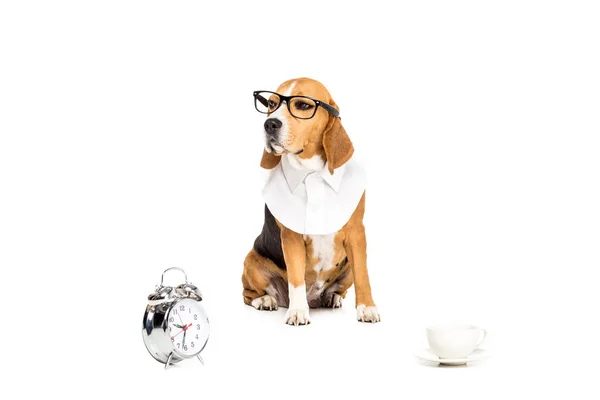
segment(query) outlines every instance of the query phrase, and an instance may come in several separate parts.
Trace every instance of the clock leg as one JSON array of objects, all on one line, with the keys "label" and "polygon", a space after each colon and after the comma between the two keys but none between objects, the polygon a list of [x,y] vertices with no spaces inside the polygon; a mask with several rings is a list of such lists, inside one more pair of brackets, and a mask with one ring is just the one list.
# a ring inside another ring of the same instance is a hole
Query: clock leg
[{"label": "clock leg", "polygon": [[167,360],[165,364],[165,370],[169,368],[173,354],[173,353],[172,351],[169,355]]},{"label": "clock leg", "polygon": [[202,365],[206,365],[205,364],[203,360],[199,354],[198,353],[197,357],[202,364]]}]

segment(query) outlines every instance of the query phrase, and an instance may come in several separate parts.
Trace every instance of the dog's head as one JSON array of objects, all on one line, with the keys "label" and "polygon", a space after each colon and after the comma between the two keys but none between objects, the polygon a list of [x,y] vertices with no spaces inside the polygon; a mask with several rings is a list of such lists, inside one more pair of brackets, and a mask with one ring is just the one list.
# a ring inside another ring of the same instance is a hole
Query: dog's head
[{"label": "dog's head", "polygon": [[281,155],[287,153],[295,155],[302,160],[308,160],[316,157],[327,163],[330,173],[350,159],[354,150],[350,140],[340,121],[338,107],[327,90],[320,82],[307,78],[300,78],[287,81],[280,85],[276,92],[270,92],[262,91],[254,93],[256,109],[268,115],[264,124],[265,144],[261,164],[262,168],[271,169],[277,166],[280,161]]}]

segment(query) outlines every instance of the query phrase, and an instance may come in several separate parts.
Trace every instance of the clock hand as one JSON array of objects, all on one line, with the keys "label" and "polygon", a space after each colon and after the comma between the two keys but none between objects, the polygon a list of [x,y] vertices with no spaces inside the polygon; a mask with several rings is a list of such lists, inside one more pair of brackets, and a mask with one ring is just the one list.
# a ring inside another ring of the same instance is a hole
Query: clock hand
[{"label": "clock hand", "polygon": [[176,337],[177,336],[183,332],[184,332],[186,331],[182,330],[181,331],[176,334],[177,335],[172,336],[172,338]]},{"label": "clock hand", "polygon": [[[183,329],[171,338],[173,338],[177,336],[183,332],[185,332],[193,325],[191,322],[190,324],[183,326],[177,325],[179,324],[173,324],[177,327]],[[184,333],[184,341],[186,336]]]},{"label": "clock hand", "polygon": [[184,333],[182,343],[182,347],[185,346],[185,341],[186,335],[187,325],[184,324],[182,320],[181,315],[178,313],[179,318],[183,326],[180,326],[182,329]]},{"label": "clock hand", "polygon": [[182,329],[185,327],[177,324],[172,324],[176,327]]}]

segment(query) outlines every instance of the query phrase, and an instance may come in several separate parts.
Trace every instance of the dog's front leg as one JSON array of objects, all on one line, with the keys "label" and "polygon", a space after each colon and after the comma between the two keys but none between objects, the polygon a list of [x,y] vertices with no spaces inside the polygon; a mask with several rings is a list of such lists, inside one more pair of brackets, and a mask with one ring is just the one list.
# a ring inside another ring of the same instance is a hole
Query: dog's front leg
[{"label": "dog's front leg", "polygon": [[362,222],[353,227],[346,238],[346,248],[349,260],[353,270],[356,298],[357,319],[362,322],[380,322],[380,316],[376,306],[372,298],[369,278],[367,269],[366,250],[366,238],[364,226]]},{"label": "dog's front leg", "polygon": [[305,280],[305,275],[306,253],[304,241],[302,235],[281,226],[281,239],[284,257],[287,269],[288,284],[289,290],[289,306],[285,318],[286,323],[292,325],[304,325],[310,323],[309,316],[309,308],[307,300]]}]

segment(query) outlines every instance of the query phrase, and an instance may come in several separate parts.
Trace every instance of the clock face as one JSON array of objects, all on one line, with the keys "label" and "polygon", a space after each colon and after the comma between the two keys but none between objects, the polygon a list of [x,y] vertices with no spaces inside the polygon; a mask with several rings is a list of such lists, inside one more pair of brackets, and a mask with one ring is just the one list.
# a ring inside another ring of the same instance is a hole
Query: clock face
[{"label": "clock face", "polygon": [[174,304],[169,314],[168,321],[168,331],[174,351],[185,357],[194,356],[200,352],[208,339],[209,329],[208,320],[205,313],[197,301],[190,299],[182,299]]}]

